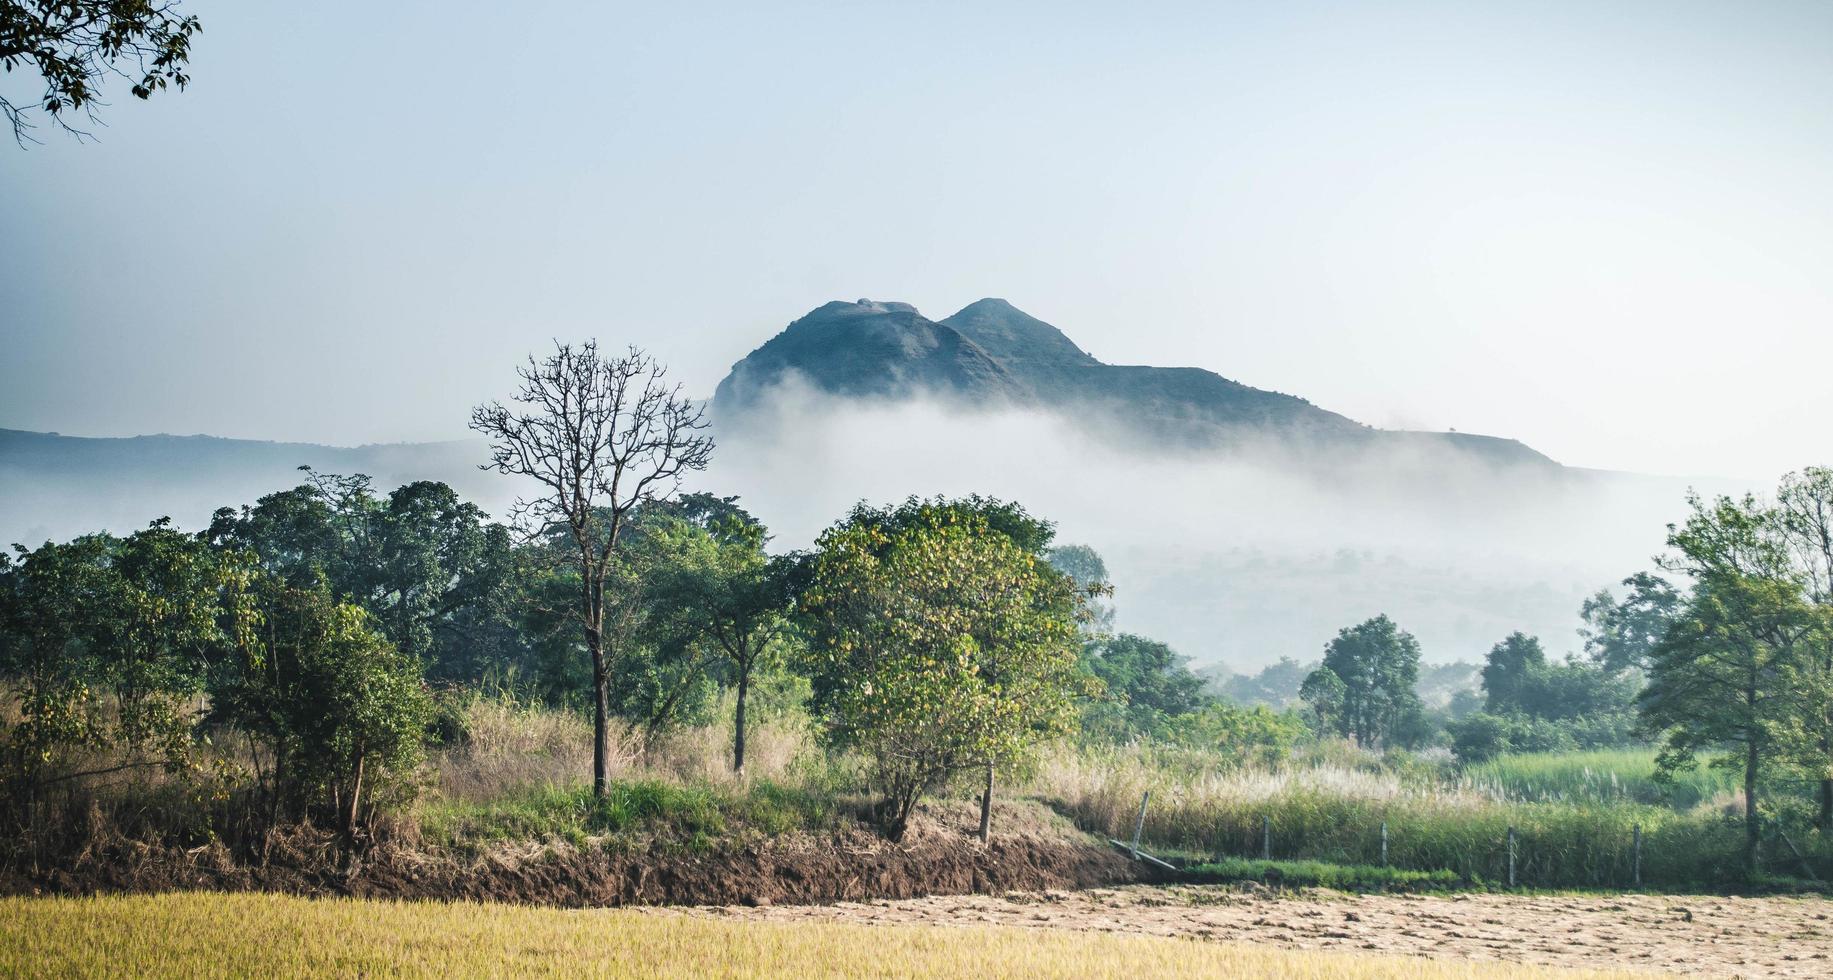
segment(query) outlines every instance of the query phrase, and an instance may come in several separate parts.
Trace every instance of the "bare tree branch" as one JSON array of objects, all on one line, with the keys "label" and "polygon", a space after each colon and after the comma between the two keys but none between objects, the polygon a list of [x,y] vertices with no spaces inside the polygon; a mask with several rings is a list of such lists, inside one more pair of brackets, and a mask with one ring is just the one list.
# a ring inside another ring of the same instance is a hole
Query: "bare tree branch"
[{"label": "bare tree branch", "polygon": [[630,515],[639,505],[674,495],[687,472],[705,469],[714,448],[703,409],[666,381],[666,367],[635,346],[621,356],[604,357],[593,340],[578,346],[556,342],[554,352],[538,360],[533,355],[516,371],[521,383],[509,406],[493,402],[473,409],[471,427],[492,439],[491,460],[484,468],[531,479],[544,487],[542,495],[517,501],[513,517],[529,536],[570,538],[571,559],[582,577],[578,611],[593,664],[595,704],[595,792],[607,790],[609,665],[606,656],[606,583],[616,559],[619,536]]}]

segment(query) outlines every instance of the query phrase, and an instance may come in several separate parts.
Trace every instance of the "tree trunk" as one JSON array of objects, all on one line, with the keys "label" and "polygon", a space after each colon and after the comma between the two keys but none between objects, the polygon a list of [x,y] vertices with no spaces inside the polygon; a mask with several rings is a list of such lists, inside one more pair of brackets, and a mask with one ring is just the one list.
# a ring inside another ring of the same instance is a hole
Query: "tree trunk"
[{"label": "tree trunk", "polygon": [[608,675],[603,652],[601,635],[597,629],[588,629],[587,638],[593,666],[594,699],[593,772],[593,791],[596,798],[606,797],[608,790],[609,724],[609,704]]},{"label": "tree trunk", "polygon": [[1757,779],[1759,756],[1757,740],[1753,737],[1747,743],[1747,755],[1744,785],[1746,834],[1745,859],[1746,870],[1754,875],[1758,871],[1760,827],[1760,820],[1757,808]]},{"label": "tree trunk", "polygon": [[994,763],[990,761],[986,764],[984,788],[981,803],[980,823],[978,833],[979,840],[984,844],[988,842],[990,837],[990,825],[995,773]]},{"label": "tree trunk", "polygon": [[[1823,832],[1833,828],[1833,778],[1821,778],[1818,787],[1818,810],[1815,823]],[[1819,742],[1823,761],[1833,756],[1833,739],[1823,735]]]},{"label": "tree trunk", "polygon": [[346,836],[353,836],[356,829],[359,810],[359,800],[364,773],[365,758],[363,752],[358,752],[349,794],[342,815],[343,828]]},{"label": "tree trunk", "polygon": [[735,716],[733,759],[733,772],[742,774],[744,768],[746,744],[746,717],[750,667],[748,661],[740,661]]}]

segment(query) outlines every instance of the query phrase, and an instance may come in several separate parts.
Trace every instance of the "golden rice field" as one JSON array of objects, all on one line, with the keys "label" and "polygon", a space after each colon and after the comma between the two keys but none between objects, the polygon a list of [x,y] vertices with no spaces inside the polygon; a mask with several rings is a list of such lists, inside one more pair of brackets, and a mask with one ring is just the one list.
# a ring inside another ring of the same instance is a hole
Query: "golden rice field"
[{"label": "golden rice field", "polygon": [[190,893],[100,898],[13,898],[0,900],[0,976],[420,976],[549,975],[609,977],[1127,977],[1399,978],[1626,977],[1631,974],[1565,972],[1505,964],[1282,950],[1168,938],[1028,930],[1010,927],[940,927],[726,921],[667,912],[632,910],[570,911],[519,906],[311,899],[275,895]]}]

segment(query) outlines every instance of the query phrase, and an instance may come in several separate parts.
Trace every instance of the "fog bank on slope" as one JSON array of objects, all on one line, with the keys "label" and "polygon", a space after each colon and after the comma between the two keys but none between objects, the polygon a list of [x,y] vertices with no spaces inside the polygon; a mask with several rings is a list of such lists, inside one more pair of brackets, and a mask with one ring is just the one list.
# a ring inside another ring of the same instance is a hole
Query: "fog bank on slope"
[{"label": "fog bank on slope", "polygon": [[1665,523],[1684,512],[1684,482],[1539,466],[1496,465],[1441,447],[1311,450],[1268,440],[1225,456],[1137,451],[1087,419],[1014,409],[968,410],[937,400],[859,401],[786,388],[765,407],[717,422],[718,451],[703,484],[722,493],[734,493],[774,530],[778,547],[803,547],[858,500],[879,503],[920,495],[980,493],[1015,500],[1059,525],[1058,541],[1088,543],[1105,557],[1117,589],[1118,627],[1163,639],[1196,661],[1246,670],[1284,656],[1313,659],[1339,627],[1385,612],[1419,637],[1429,660],[1473,659],[1514,629],[1541,635],[1553,652],[1576,648],[1577,609],[1585,596],[1643,567],[1662,544]]},{"label": "fog bank on slope", "polygon": [[415,480],[442,480],[493,514],[505,514],[517,488],[515,481],[481,471],[477,466],[488,459],[487,445],[481,440],[343,447],[197,436],[148,435],[125,438],[86,438],[0,429],[0,547],[20,543],[32,546],[101,530],[127,535],[160,517],[171,517],[180,527],[193,530],[205,527],[215,508],[253,503],[258,497],[304,483],[302,464],[327,473],[370,474],[381,493]]}]

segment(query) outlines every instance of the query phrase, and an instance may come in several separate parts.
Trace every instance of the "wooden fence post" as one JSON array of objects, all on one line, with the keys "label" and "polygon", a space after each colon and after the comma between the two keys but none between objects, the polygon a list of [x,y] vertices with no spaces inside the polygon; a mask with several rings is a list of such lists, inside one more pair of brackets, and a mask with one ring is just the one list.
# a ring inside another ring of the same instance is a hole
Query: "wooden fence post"
[{"label": "wooden fence post", "polygon": [[1138,860],[1139,856],[1139,847],[1141,840],[1145,815],[1150,795],[1150,790],[1144,792],[1138,813],[1130,847],[1133,859]]},{"label": "wooden fence post", "polygon": [[1388,823],[1384,820],[1380,826],[1380,854],[1381,866],[1386,867],[1389,863],[1389,834]]},{"label": "wooden fence post", "polygon": [[1271,860],[1270,833],[1270,815],[1263,814],[1263,860]]},{"label": "wooden fence post", "polygon": [[1507,833],[1508,867],[1507,871],[1508,887],[1513,888],[1517,886],[1517,836],[1516,829],[1512,826],[1508,826]]}]

